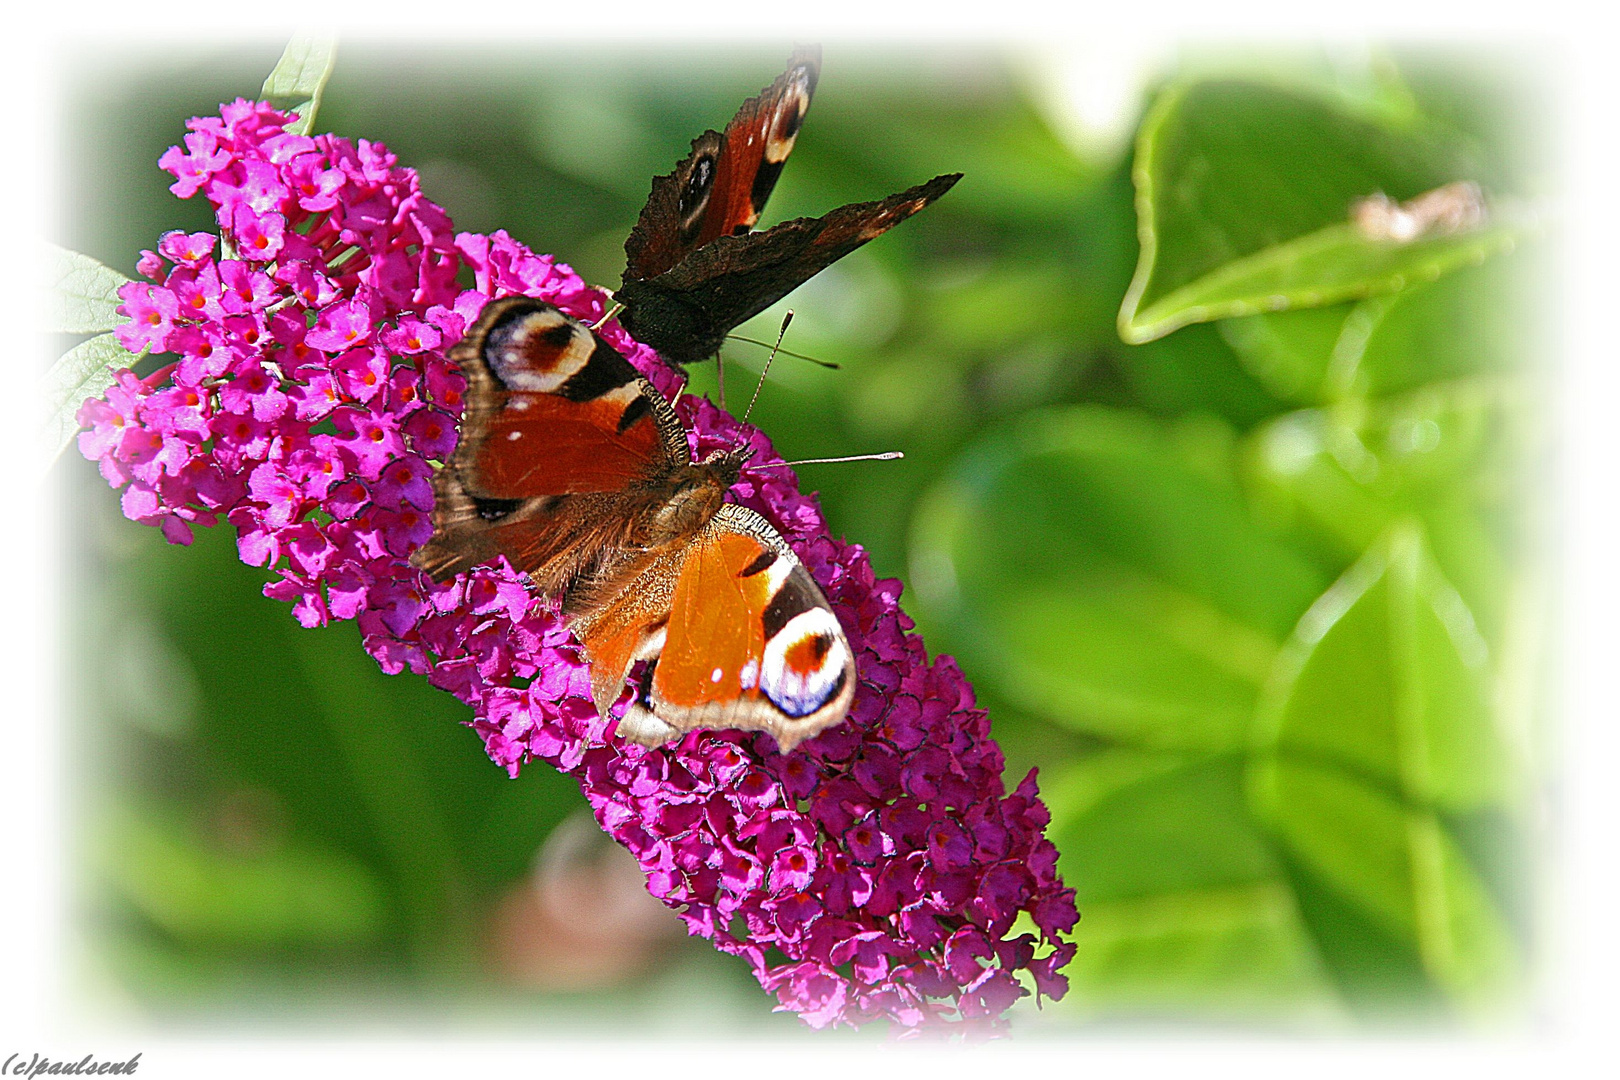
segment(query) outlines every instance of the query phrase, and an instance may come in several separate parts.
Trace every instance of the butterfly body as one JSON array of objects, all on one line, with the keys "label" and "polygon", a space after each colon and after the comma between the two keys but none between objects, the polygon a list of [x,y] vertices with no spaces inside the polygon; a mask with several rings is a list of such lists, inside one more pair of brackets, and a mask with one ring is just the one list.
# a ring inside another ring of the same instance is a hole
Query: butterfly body
[{"label": "butterfly body", "polygon": [[561,597],[561,612],[590,660],[593,698],[603,716],[615,704],[635,663],[649,662],[618,725],[621,735],[654,746],[700,726],[769,730],[784,751],[845,716],[855,687],[854,657],[836,617],[791,549],[759,514],[723,500],[751,452],[739,449],[692,462],[684,429],[666,400],[596,333],[549,304],[523,296],[493,300],[451,355],[468,379],[462,441],[435,479],[434,537],[411,560],[438,581],[503,555],[542,594]]}]

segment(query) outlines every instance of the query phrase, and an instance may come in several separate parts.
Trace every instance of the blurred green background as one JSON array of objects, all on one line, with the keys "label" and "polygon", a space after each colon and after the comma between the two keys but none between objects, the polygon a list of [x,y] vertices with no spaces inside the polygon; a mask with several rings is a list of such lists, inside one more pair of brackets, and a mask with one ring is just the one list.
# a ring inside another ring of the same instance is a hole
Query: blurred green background
[{"label": "blurred green background", "polygon": [[[779,358],[754,415],[788,458],[903,449],[904,462],[803,467],[836,532],[867,546],[879,574],[897,576],[931,651],[956,654],[991,714],[1014,780],[1037,765],[1065,875],[1083,914],[1067,1000],[1014,1013],[1024,1030],[1131,1021],[1351,1026],[1384,1017],[1476,1018],[1511,1002],[1536,954],[1533,872],[1547,600],[1538,539],[1545,373],[1557,330],[1537,317],[1550,282],[1536,217],[1551,190],[1535,69],[1486,53],[1341,48],[1235,55],[1166,49],[1148,66],[1111,54],[829,45],[812,111],[762,225],[880,196],[949,170],[967,176],[941,203],[799,288],[788,347],[842,365],[837,372]],[[70,451],[58,465],[70,619],[63,663],[75,741],[91,764],[76,784],[88,983],[135,1012],[613,1028],[630,1014],[646,1029],[794,1031],[739,963],[685,937],[588,821],[575,783],[535,764],[514,781],[485,759],[462,705],[412,676],[382,676],[348,624],[307,632],[259,592],[265,573],[241,565],[226,529],[202,530],[189,550],[125,520],[94,468]],[[610,285],[651,178],[780,71],[788,45],[730,51],[382,45],[343,43],[316,127],[387,144],[464,231],[500,229]],[[213,229],[206,202],[174,200],[154,162],[191,117],[257,91],[282,42],[139,51],[89,46],[62,92],[59,242],[126,272],[165,229]],[[1369,242],[1346,223],[1353,201],[1380,191],[1402,200],[1459,178],[1479,182],[1492,210],[1483,228],[1401,244]],[[727,346],[732,406],[752,388],[764,350]],[[702,999],[701,1019],[658,1012],[674,993]],[[741,331],[773,338],[780,308]]]}]

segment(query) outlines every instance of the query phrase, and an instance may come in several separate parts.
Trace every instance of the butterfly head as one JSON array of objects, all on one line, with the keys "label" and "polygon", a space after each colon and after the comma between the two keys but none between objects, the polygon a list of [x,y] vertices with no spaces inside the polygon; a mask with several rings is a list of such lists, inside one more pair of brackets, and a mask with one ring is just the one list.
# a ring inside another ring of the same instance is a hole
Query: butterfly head
[{"label": "butterfly head", "polygon": [[755,450],[748,446],[742,446],[727,450],[714,450],[697,466],[715,479],[722,490],[729,489],[736,481],[744,464],[753,457]]}]

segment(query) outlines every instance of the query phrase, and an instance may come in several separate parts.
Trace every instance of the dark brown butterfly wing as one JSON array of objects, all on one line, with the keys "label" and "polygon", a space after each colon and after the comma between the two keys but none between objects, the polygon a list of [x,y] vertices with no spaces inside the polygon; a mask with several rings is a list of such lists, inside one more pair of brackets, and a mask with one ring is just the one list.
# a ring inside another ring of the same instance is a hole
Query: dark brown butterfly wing
[{"label": "dark brown butterfly wing", "polygon": [[962,174],[947,174],[882,200],[843,206],[822,217],[794,219],[763,232],[719,237],[693,252],[670,270],[650,280],[627,281],[614,298],[626,307],[619,320],[636,339],[654,347],[667,361],[683,365],[714,355],[731,329],[762,311],[827,266],[929,205],[952,187]]},{"label": "dark brown butterfly wing", "polygon": [[693,142],[691,154],[670,174],[654,178],[651,195],[625,245],[627,260],[624,282],[653,278],[671,269],[692,252],[719,237],[747,232],[757,221],[794,144],[816,84],[820,65],[820,47],[796,49],[785,72],[759,95],[744,102],[722,135],[710,129]]}]

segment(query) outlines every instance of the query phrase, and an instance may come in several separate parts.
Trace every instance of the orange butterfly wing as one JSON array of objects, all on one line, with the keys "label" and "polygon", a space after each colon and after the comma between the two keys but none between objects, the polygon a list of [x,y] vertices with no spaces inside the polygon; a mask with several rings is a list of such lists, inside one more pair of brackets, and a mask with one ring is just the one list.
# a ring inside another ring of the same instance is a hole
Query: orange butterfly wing
[{"label": "orange butterfly wing", "polygon": [[783,752],[845,717],[856,686],[853,655],[839,622],[811,577],[778,534],[758,513],[728,503],[692,542],[676,582],[662,648],[650,685],[650,712],[677,731],[707,726],[771,731]]}]

